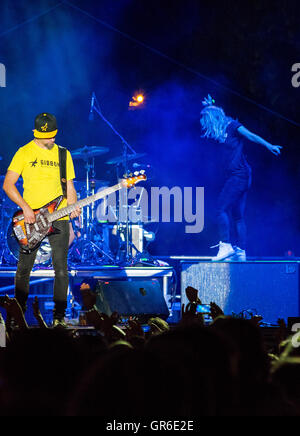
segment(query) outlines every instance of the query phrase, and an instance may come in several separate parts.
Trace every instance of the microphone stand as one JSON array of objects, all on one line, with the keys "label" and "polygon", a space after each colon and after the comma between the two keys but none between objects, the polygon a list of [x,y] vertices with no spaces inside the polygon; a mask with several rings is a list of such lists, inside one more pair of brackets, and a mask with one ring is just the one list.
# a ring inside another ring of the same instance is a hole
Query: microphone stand
[{"label": "microphone stand", "polygon": [[[92,106],[92,111],[93,109],[120,139],[123,145],[123,160],[124,174],[128,175],[128,150],[130,150],[133,154],[137,154],[133,148],[125,139],[104,116],[101,111],[100,106],[95,93],[93,93],[93,97],[95,102]],[[128,205],[128,194],[126,189],[125,197],[126,217],[126,234],[125,238],[126,242],[126,263],[129,263],[130,259],[129,252],[129,228]],[[120,209],[119,211],[119,221],[120,219]],[[118,195],[122,195],[121,193]]]}]

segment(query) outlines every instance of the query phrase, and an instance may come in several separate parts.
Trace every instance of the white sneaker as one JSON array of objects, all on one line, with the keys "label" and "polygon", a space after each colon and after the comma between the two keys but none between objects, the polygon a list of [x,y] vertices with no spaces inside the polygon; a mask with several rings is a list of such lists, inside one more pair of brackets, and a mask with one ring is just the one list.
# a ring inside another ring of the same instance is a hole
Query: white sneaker
[{"label": "white sneaker", "polygon": [[246,251],[238,247],[234,247],[235,250],[235,254],[230,258],[230,261],[245,262],[246,260]]},{"label": "white sneaker", "polygon": [[211,260],[215,262],[218,261],[223,261],[226,259],[231,258],[231,256],[235,255],[236,252],[235,251],[230,243],[225,243],[221,241],[220,242],[218,245],[211,247],[212,248],[219,247],[219,251],[217,255],[218,256],[212,257],[212,259]]}]

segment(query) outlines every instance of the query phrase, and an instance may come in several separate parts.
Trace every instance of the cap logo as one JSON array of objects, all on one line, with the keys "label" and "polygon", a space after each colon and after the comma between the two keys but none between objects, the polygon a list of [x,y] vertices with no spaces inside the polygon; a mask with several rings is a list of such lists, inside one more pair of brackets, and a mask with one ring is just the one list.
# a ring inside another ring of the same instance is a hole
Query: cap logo
[{"label": "cap logo", "polygon": [[47,131],[48,127],[48,123],[45,124],[45,125],[41,127],[42,132],[43,131]]}]

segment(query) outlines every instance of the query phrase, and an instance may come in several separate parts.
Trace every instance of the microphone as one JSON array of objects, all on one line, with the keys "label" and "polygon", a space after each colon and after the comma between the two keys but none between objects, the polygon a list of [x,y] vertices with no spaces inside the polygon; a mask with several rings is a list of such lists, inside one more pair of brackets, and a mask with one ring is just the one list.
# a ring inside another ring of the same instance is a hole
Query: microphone
[{"label": "microphone", "polygon": [[89,117],[89,121],[93,121],[94,119],[94,108],[95,98],[95,94],[93,91],[92,96],[90,110]]}]

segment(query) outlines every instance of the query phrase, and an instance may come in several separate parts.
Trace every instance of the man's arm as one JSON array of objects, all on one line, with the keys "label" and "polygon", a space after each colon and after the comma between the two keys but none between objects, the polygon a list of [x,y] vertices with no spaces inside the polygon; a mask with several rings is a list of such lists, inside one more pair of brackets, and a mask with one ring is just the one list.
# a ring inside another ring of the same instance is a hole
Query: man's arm
[{"label": "man's arm", "polygon": [[238,127],[238,132],[252,142],[257,143],[264,146],[276,156],[280,155],[282,147],[277,145],[273,145],[266,141],[264,139],[250,131],[243,126]]},{"label": "man's arm", "polygon": [[8,170],[3,183],[3,189],[9,198],[23,210],[24,218],[26,223],[35,223],[35,215],[32,209],[24,199],[23,199],[15,185],[19,178],[19,174],[13,171]]},{"label": "man's arm", "polygon": [[[77,202],[77,194],[74,185],[73,180],[68,180],[67,183],[67,198],[68,206]],[[79,216],[80,216],[81,212],[81,210],[82,209],[78,208],[70,214],[70,218],[73,219]]]}]

